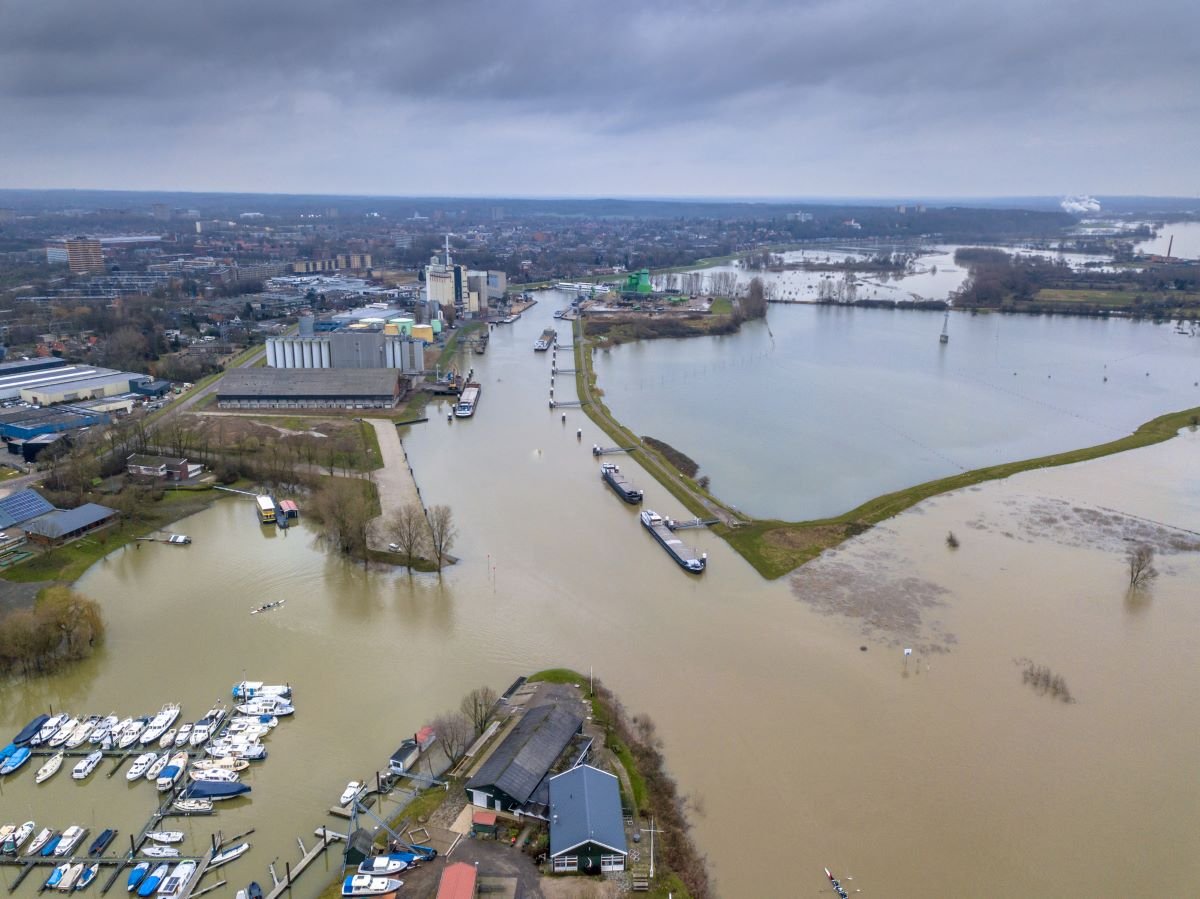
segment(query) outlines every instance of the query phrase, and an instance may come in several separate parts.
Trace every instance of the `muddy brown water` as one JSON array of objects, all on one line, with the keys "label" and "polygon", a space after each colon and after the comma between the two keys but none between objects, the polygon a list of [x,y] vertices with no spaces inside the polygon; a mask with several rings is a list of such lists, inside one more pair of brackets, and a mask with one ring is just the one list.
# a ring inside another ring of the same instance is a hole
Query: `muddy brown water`
[{"label": "muddy brown water", "polygon": [[[222,871],[224,896],[298,855],[297,836],[307,843],[348,780],[366,777],[402,739],[481,683],[503,690],[517,675],[553,665],[596,671],[629,707],[655,719],[673,773],[693,802],[697,838],[711,861],[721,897],[821,896],[826,864],[866,896],[1185,895],[1200,886],[1200,783],[1194,774],[1200,735],[1198,556],[1173,546],[1200,522],[1200,437],[1190,433],[1163,445],[1074,467],[1035,472],[932,500],[847,544],[793,578],[766,583],[720,541],[700,531],[688,539],[710,553],[709,571],[695,579],[677,568],[601,481],[588,446],[608,442],[574,409],[565,424],[545,406],[550,360],[530,347],[544,321],[529,315],[516,326],[496,329],[486,357],[470,356],[484,389],[476,418],[447,424],[443,406],[405,440],[425,500],[450,504],[462,531],[454,551],[463,560],[441,578],[363,569],[328,556],[306,526],[284,533],[259,528],[248,500],[228,499],[178,525],[195,543],[121,550],[97,564],[78,585],[105,606],[109,641],[93,659],[57,677],[0,685],[0,732],[10,733],[47,705],[87,713],[148,713],[175,699],[193,719],[242,676],[292,682],[299,711],[270,737],[270,757],[249,776],[254,792],[213,817],[179,822],[197,848],[217,826],[229,835],[255,826],[252,852]],[[105,778],[107,763],[83,785],[64,772],[35,788],[32,765],[0,785],[0,820],[54,825],[137,830],[155,801],[152,786]],[[1161,543],[1160,576],[1144,596],[1127,597],[1122,556],[1126,532]],[[1077,701],[1068,706],[1022,683],[1021,659],[1046,665],[1065,678]],[[684,512],[629,459],[620,462],[657,512]],[[294,895],[312,898],[337,870],[332,856],[301,879]],[[280,610],[251,617],[250,608],[284,597]],[[962,545],[952,552],[944,541],[952,529]],[[0,867],[0,886],[15,873]]]}]

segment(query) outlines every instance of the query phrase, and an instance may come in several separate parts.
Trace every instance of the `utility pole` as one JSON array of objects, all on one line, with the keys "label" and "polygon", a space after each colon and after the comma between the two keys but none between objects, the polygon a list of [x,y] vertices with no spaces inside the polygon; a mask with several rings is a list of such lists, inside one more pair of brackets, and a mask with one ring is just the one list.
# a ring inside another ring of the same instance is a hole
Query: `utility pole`
[{"label": "utility pole", "polygon": [[642,828],[642,832],[649,832],[651,836],[650,846],[651,854],[649,875],[652,880],[654,876],[654,867],[655,863],[654,856],[654,835],[659,832],[663,832],[654,826],[653,818],[652,817],[650,827],[646,828]]}]

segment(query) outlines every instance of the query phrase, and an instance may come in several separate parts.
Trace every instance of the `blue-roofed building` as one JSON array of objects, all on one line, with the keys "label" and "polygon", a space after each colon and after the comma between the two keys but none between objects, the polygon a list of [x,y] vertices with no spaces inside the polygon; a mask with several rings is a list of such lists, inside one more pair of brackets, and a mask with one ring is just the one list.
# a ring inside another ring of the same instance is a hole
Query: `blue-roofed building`
[{"label": "blue-roofed building", "polygon": [[57,546],[78,538],[114,522],[118,514],[115,510],[95,503],[86,503],[74,509],[66,510],[53,510],[22,525],[30,541],[48,546]]},{"label": "blue-roofed building", "polygon": [[33,489],[25,489],[0,499],[0,530],[22,525],[26,522],[53,511],[55,507]]},{"label": "blue-roofed building", "polygon": [[627,847],[618,781],[616,776],[588,765],[581,765],[549,779],[550,813],[550,855],[555,873],[580,871],[594,873],[625,870]]}]

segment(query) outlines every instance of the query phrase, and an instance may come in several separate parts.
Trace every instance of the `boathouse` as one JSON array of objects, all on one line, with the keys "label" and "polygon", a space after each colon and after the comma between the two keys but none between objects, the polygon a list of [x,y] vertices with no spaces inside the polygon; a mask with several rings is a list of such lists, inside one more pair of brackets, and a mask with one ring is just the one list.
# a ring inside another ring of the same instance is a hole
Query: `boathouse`
[{"label": "boathouse", "polygon": [[117,514],[116,510],[94,503],[86,503],[74,509],[68,510],[54,510],[23,525],[29,541],[46,546],[58,546],[78,538],[106,526],[116,520]]},{"label": "boathouse", "polygon": [[573,872],[598,873],[624,870],[627,851],[623,817],[617,776],[587,765],[582,765],[552,777],[549,782],[550,808],[550,856],[555,873]]},{"label": "boathouse", "polygon": [[534,814],[541,817],[540,809],[528,807],[532,798],[539,805],[535,793],[570,746],[574,737],[582,731],[583,718],[553,705],[543,705],[531,709],[496,748],[466,785],[467,794],[474,806],[501,811]]}]

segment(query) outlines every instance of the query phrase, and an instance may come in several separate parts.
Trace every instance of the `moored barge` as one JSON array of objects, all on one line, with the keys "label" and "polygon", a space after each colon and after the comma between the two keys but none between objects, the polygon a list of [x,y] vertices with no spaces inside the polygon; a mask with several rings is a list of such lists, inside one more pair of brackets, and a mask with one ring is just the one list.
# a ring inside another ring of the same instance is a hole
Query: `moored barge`
[{"label": "moored barge", "polygon": [[643,500],[643,491],[634,487],[620,472],[619,468],[615,463],[606,462],[601,464],[601,474],[603,479],[621,499],[630,504],[640,504]]},{"label": "moored barge", "polygon": [[706,569],[707,553],[702,553],[697,556],[693,550],[685,546],[666,525],[665,520],[659,515],[651,510],[643,510],[640,514],[641,523],[683,569],[691,573],[701,573]]}]

